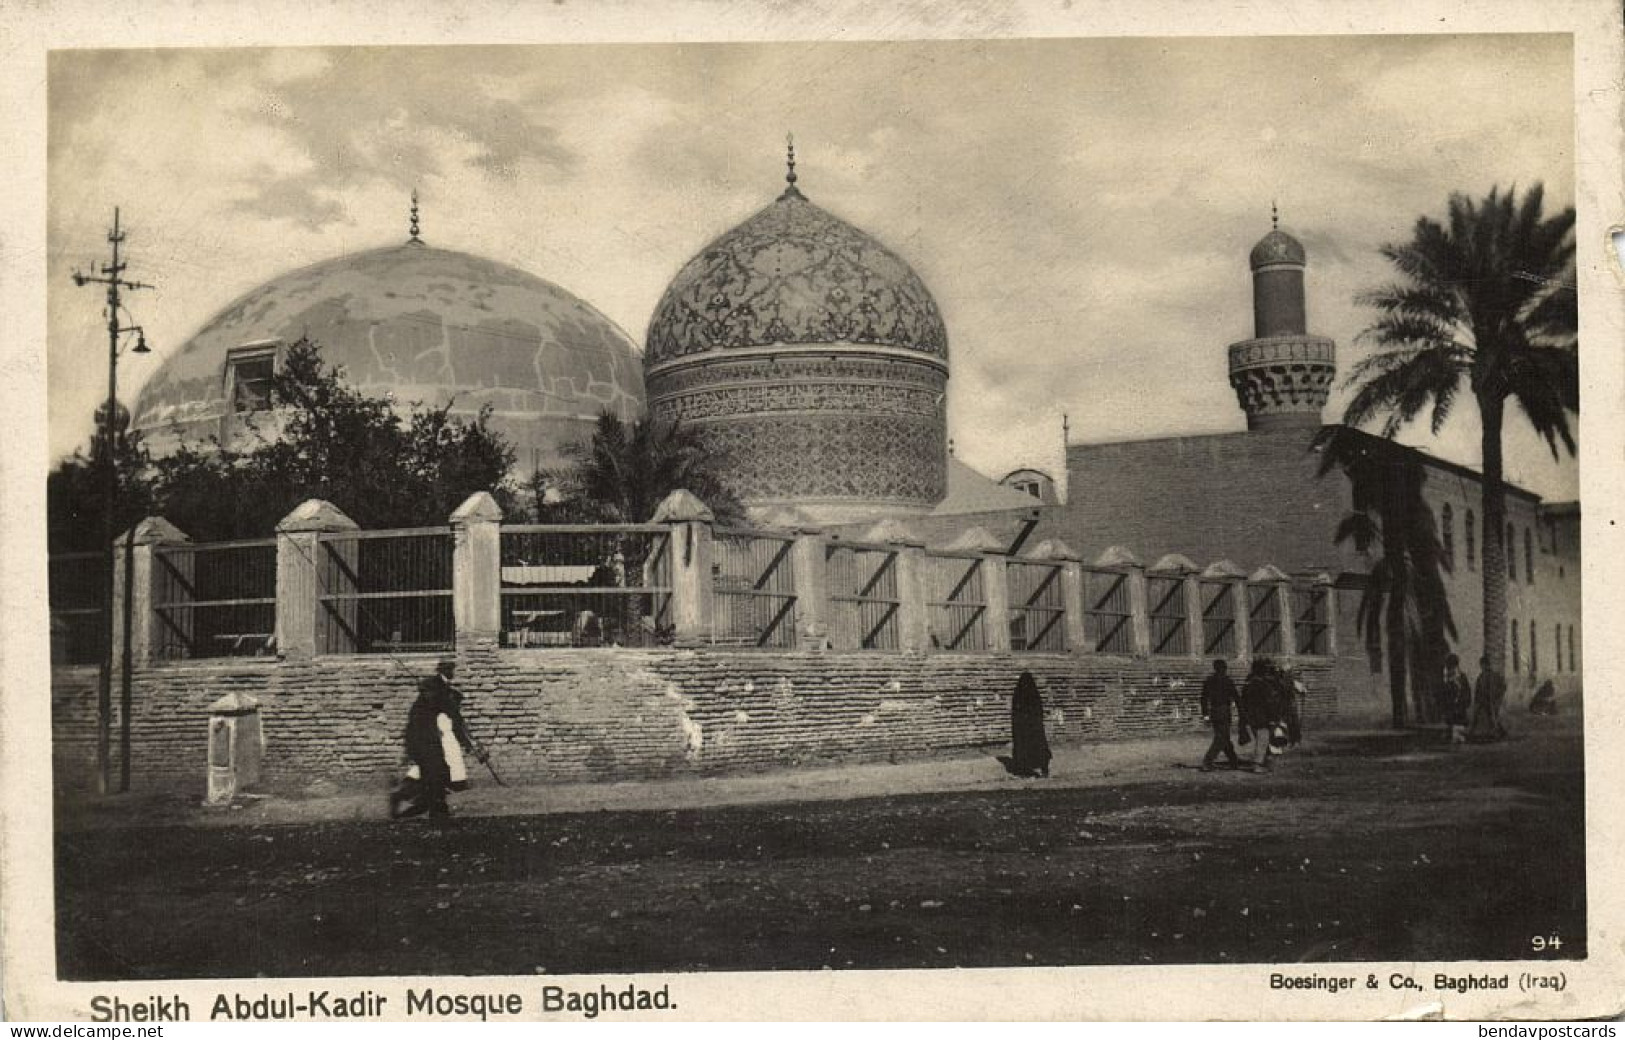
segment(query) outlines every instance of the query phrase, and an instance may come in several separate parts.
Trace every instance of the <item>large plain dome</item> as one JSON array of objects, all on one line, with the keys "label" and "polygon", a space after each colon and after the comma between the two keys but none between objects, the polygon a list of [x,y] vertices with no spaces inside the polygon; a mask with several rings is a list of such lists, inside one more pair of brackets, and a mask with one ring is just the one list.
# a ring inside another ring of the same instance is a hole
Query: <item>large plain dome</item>
[{"label": "large plain dome", "polygon": [[598,414],[605,409],[628,419],[642,412],[643,391],[639,356],[630,339],[604,315],[562,288],[513,267],[466,254],[428,247],[415,240],[404,245],[344,256],[283,275],[246,294],[212,319],[160,368],[138,397],[134,422],[157,454],[169,452],[182,440],[199,443],[214,435],[228,441],[239,434],[276,352],[305,336],[317,343],[327,364],[343,367],[346,380],[371,396],[388,397],[400,406],[452,404],[453,414],[467,418],[492,405],[493,425],[515,442],[518,467],[557,464],[563,444],[587,439]]}]

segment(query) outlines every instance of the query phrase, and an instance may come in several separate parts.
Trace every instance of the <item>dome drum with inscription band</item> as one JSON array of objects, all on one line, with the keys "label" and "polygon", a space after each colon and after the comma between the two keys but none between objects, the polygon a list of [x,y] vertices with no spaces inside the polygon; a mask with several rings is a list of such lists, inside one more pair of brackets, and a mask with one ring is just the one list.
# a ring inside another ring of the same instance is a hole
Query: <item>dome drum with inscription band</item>
[{"label": "dome drum with inscription band", "polygon": [[792,147],[785,191],[771,204],[710,244],[679,271],[653,313],[646,340],[645,383],[652,417],[690,426],[722,457],[726,479],[754,514],[791,504],[822,523],[928,511],[945,496],[947,476],[945,397],[948,368],[947,333],[935,301],[911,267],[874,238],[816,206],[797,188]]},{"label": "dome drum with inscription band", "polygon": [[1329,338],[1308,334],[1304,290],[1305,252],[1300,242],[1280,230],[1272,207],[1272,230],[1253,247],[1249,258],[1254,280],[1255,337],[1229,346],[1229,380],[1246,415],[1249,429],[1318,428],[1336,371],[1335,342]]}]

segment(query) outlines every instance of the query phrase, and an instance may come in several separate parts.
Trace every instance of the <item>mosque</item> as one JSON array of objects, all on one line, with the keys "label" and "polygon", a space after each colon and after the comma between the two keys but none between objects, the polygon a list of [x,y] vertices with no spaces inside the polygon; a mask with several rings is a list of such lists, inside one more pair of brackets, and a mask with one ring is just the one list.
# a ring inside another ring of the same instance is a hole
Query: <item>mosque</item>
[{"label": "mosque", "polygon": [[[1323,477],[1313,445],[1336,370],[1336,343],[1309,331],[1305,291],[1306,250],[1276,225],[1250,251],[1255,337],[1228,346],[1229,378],[1246,424],[1237,432],[1066,445],[1065,496],[1043,470],[1022,467],[996,482],[952,457],[945,404],[950,368],[949,332],[928,287],[897,252],[810,200],[798,186],[792,148],[784,189],[766,207],[711,242],[678,270],[653,311],[641,352],[604,314],[560,287],[505,264],[427,246],[419,234],[415,196],[410,239],[404,244],[333,259],[274,279],[225,308],[164,364],[140,395],[132,420],[156,454],[214,435],[227,442],[264,431],[267,383],[286,345],[306,335],[365,392],[408,404],[446,405],[465,417],[490,404],[495,424],[518,448],[519,466],[557,464],[563,445],[586,439],[600,411],[679,420],[712,444],[755,523],[855,532],[883,519],[902,524],[930,545],[945,546],[978,527],[1008,550],[1055,538],[1089,561],[1113,550],[1176,567],[1276,568],[1287,576],[1323,576],[1338,592],[1340,617],[1350,619],[1374,561],[1333,537],[1353,505],[1350,481],[1337,472]],[[1371,436],[1367,450],[1395,464],[1419,464],[1444,550],[1457,653],[1471,663],[1480,653],[1479,547],[1492,536],[1507,540],[1511,671],[1579,688],[1579,508],[1508,486],[1508,529],[1487,532],[1478,521],[1479,474],[1468,468]],[[1382,655],[1373,652],[1351,679],[1383,698]]]}]

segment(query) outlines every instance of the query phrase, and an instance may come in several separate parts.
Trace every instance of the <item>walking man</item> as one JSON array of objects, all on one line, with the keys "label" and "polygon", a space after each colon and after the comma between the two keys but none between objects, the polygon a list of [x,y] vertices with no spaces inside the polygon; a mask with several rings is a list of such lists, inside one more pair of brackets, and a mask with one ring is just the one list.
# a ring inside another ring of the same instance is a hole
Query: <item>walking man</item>
[{"label": "walking man", "polygon": [[1232,713],[1239,696],[1233,681],[1227,676],[1227,664],[1222,658],[1212,661],[1213,672],[1205,678],[1200,695],[1201,710],[1204,719],[1210,721],[1213,733],[1212,741],[1202,761],[1201,771],[1212,772],[1218,755],[1225,754],[1229,767],[1237,768],[1240,763],[1231,735]]},{"label": "walking man", "polygon": [[449,744],[454,755],[459,748],[472,751],[473,745],[460,711],[462,693],[450,682],[455,676],[455,660],[444,659],[438,662],[435,673],[419,681],[417,698],[410,710],[404,736],[406,752],[418,773],[415,784],[409,781],[390,795],[390,813],[392,817],[417,815],[426,812],[432,819],[450,815],[445,796],[452,783],[452,771],[445,747]]},{"label": "walking man", "polygon": [[1272,674],[1269,662],[1261,658],[1254,660],[1248,677],[1243,686],[1240,699],[1241,724],[1246,727],[1252,742],[1252,772],[1267,772],[1271,769],[1270,748],[1273,727],[1279,720],[1278,685]]}]

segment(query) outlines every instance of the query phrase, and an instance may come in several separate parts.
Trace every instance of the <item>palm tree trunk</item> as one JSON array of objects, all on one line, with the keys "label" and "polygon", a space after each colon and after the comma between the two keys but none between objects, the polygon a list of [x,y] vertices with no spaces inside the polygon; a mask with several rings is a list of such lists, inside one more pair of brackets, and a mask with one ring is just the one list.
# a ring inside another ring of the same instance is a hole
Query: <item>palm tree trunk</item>
[{"label": "palm tree trunk", "polygon": [[1504,397],[1482,392],[1477,395],[1481,416],[1481,435],[1483,476],[1481,505],[1484,522],[1482,545],[1483,613],[1483,652],[1490,668],[1505,675],[1507,619],[1507,553],[1515,551],[1513,546],[1506,545],[1506,508],[1503,478],[1502,437]]},{"label": "palm tree trunk", "polygon": [[1398,593],[1390,593],[1390,605],[1387,612],[1386,637],[1393,729],[1403,729],[1407,724],[1407,681],[1408,673],[1407,660],[1408,652],[1402,600]]}]

